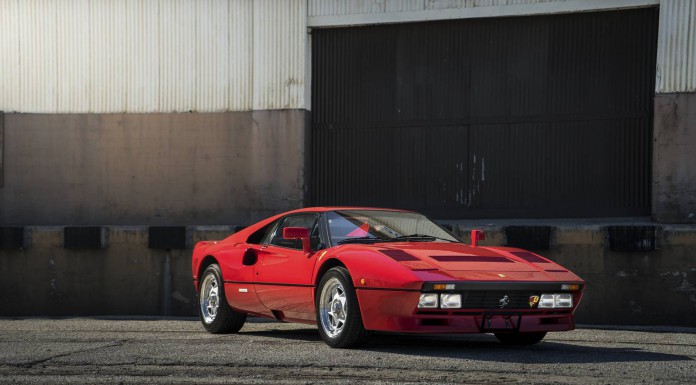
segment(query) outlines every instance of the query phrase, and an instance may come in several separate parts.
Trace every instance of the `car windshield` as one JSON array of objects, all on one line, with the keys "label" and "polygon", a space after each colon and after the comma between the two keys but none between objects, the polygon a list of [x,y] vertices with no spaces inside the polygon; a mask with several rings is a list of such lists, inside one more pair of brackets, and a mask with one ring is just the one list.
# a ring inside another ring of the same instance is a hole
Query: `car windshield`
[{"label": "car windshield", "polygon": [[460,242],[459,240],[423,215],[418,213],[377,210],[347,210],[327,212],[328,227],[332,245],[354,243],[399,242],[397,241],[412,242]]}]

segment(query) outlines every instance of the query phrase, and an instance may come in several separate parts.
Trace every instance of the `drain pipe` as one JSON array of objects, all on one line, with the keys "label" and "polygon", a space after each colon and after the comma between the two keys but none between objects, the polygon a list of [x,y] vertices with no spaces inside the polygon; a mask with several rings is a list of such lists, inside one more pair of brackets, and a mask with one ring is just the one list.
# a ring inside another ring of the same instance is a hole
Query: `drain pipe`
[{"label": "drain pipe", "polygon": [[161,307],[163,316],[171,316],[171,262],[170,249],[167,249],[165,253],[165,258],[164,262],[163,271],[162,299]]}]

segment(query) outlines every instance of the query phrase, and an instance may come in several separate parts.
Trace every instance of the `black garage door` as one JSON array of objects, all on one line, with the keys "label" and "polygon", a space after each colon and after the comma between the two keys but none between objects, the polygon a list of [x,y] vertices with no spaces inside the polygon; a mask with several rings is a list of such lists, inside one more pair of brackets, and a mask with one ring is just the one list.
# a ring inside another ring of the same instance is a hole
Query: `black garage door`
[{"label": "black garage door", "polygon": [[311,203],[317,205],[371,205],[413,209],[441,218],[640,216],[650,214],[652,113],[658,12],[657,7],[632,10],[562,15],[467,20],[312,30],[312,138],[310,180]]}]

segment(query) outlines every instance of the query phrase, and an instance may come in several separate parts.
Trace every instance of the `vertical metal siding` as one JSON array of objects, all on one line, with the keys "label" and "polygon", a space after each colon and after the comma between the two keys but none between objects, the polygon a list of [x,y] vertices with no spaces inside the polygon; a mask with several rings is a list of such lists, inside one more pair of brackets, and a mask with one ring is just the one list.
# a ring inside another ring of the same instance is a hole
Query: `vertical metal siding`
[{"label": "vertical metal siding", "polygon": [[121,112],[126,110],[126,47],[127,43],[126,36],[123,32],[129,28],[126,16],[126,3],[119,1],[113,2],[106,8],[101,0],[92,0],[89,4],[89,15],[90,31],[89,35],[90,81],[90,111],[98,111]]},{"label": "vertical metal siding", "polygon": [[228,109],[236,111],[251,110],[253,106],[253,77],[254,73],[253,58],[253,0],[240,0],[229,3],[228,37],[229,45],[229,100]]},{"label": "vertical metal siding", "polygon": [[195,0],[160,0],[160,18],[159,22],[160,50],[160,111],[166,112],[173,111],[183,111],[195,109],[196,93],[196,74],[198,70],[196,60],[196,5]]},{"label": "vertical metal siding", "polygon": [[307,41],[306,22],[306,1],[256,0],[118,0],[80,0],[70,1],[48,0],[0,0],[0,63],[3,69],[0,73],[0,109],[24,112],[124,112],[231,111],[259,109],[303,108],[305,104],[305,66]]},{"label": "vertical metal siding", "polygon": [[425,0],[425,9],[442,9],[459,8],[463,8],[471,5],[474,0]]},{"label": "vertical metal siding", "polygon": [[306,41],[306,2],[302,0],[275,1],[271,0],[256,0],[254,4],[253,19],[254,26],[253,45],[254,73],[253,86],[254,100],[253,105],[254,109],[282,109],[300,105],[304,105],[304,74],[305,70],[304,61],[304,53]]},{"label": "vertical metal siding", "polygon": [[62,6],[56,8],[56,20],[61,21],[56,23],[56,41],[60,42],[56,52],[56,74],[57,88],[55,112],[68,112],[74,109],[83,110],[89,110],[90,104],[88,91],[90,83],[90,41],[89,18],[87,14],[89,7],[89,0],[79,0],[67,2]]},{"label": "vertical metal siding", "polygon": [[[127,44],[124,60],[126,68],[126,111],[133,112],[159,112],[160,102],[159,76],[162,57],[159,53],[159,15],[160,7],[159,2],[148,0],[127,0],[127,18],[128,22],[127,29],[123,31]],[[94,108],[93,112],[100,112]]]},{"label": "vertical metal siding", "polygon": [[229,69],[230,49],[229,38],[229,2],[225,0],[206,0],[198,1],[197,28],[196,56],[197,62],[198,76],[195,82],[197,99],[195,103],[196,110],[225,110],[229,105],[229,88],[230,80]]},{"label": "vertical metal siding", "polygon": [[649,215],[650,193],[652,100],[657,30],[657,8],[569,15],[467,20],[315,30],[313,34],[313,178],[311,187],[314,204],[347,204],[396,206],[421,210],[438,217],[564,217]]},{"label": "vertical metal siding", "polygon": [[[32,112],[37,112],[42,110],[55,111],[56,107],[56,36],[55,3],[50,0],[29,0],[20,3],[19,16],[19,33],[23,38],[19,40],[20,74],[20,103],[23,111]],[[20,71],[24,67],[33,69],[30,71]]]},{"label": "vertical metal siding", "polygon": [[21,88],[20,77],[20,73],[19,38],[18,40],[20,23],[19,14],[19,4],[14,0],[0,0],[0,38],[0,74],[0,110],[11,111],[21,110],[20,92]]},{"label": "vertical metal siding", "polygon": [[372,0],[356,1],[334,0],[309,0],[309,16],[325,16],[359,14],[372,14],[390,12],[400,12],[444,9],[461,8],[484,7],[497,7],[501,6],[545,3],[562,2],[567,0]]},{"label": "vertical metal siding", "polygon": [[696,0],[662,0],[660,6],[660,20],[657,59],[657,74],[655,91],[659,93],[682,92],[696,92]]},{"label": "vertical metal siding", "polygon": [[338,0],[309,0],[308,8],[308,16],[330,15],[363,14],[378,13],[386,11],[386,0],[358,0],[354,1]]},{"label": "vertical metal siding", "polygon": [[425,8],[426,0],[386,0],[385,12],[397,12],[410,11],[421,10]]}]

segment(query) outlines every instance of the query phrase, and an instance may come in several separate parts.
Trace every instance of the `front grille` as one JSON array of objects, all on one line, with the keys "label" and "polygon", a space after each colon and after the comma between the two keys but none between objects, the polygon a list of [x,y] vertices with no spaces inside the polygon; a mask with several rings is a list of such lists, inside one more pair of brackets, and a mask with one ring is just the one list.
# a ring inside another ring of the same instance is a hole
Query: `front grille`
[{"label": "front grille", "polygon": [[[462,309],[530,309],[529,302],[530,296],[541,296],[540,292],[520,290],[505,291],[503,290],[486,290],[484,291],[467,291],[461,292],[462,298]],[[505,302],[508,302],[504,306],[500,306]],[[502,301],[505,296],[507,301]]]}]

